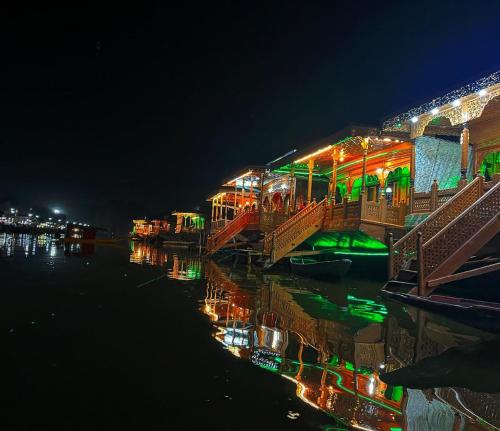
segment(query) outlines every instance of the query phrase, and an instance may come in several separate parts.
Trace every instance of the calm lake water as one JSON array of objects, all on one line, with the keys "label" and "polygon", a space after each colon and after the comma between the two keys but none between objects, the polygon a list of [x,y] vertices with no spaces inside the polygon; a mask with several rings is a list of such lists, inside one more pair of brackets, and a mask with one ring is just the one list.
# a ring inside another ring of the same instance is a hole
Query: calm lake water
[{"label": "calm lake water", "polygon": [[334,284],[294,279],[285,273],[267,274],[241,266],[233,268],[178,251],[158,249],[138,243],[99,247],[56,244],[48,237],[0,235],[1,378],[0,383],[2,421],[6,430],[112,430],[225,429],[410,430],[500,430],[500,338],[420,310],[382,299],[377,293],[382,283],[351,277]]}]

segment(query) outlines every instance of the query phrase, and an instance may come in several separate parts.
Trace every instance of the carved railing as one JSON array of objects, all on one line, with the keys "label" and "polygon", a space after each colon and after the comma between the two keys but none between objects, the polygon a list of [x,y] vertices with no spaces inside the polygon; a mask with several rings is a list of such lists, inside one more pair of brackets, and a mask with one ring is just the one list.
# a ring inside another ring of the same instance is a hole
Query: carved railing
[{"label": "carved railing", "polygon": [[455,220],[448,224],[435,235],[423,244],[423,261],[424,281],[460,247],[471,238],[483,227],[494,218],[499,216],[500,208],[500,183],[496,183],[491,189],[457,217]]},{"label": "carved railing", "polygon": [[213,233],[219,230],[225,226],[227,224],[231,222],[231,220],[221,219],[219,220],[213,221],[211,222],[210,229],[211,233]]},{"label": "carved railing", "polygon": [[417,247],[417,237],[418,232],[422,232],[422,241],[425,243],[442,229],[456,218],[475,202],[482,194],[483,190],[483,177],[479,176],[452,197],[443,205],[435,211],[421,223],[416,226],[398,241],[393,245],[391,252],[390,278],[396,278],[399,272],[411,258],[415,256]]},{"label": "carved railing", "polygon": [[260,214],[260,230],[263,232],[271,232],[291,217],[285,213],[267,212],[262,211]]},{"label": "carved railing", "polygon": [[438,208],[443,205],[453,197],[459,190],[458,188],[454,188],[448,189],[438,190],[438,185],[437,181],[434,181],[431,187],[431,191],[429,192],[414,193],[413,196],[411,213],[428,213],[434,211]]},{"label": "carved railing", "polygon": [[309,232],[317,231],[321,228],[325,215],[327,200],[325,199],[318,203],[312,202],[302,210],[289,219],[281,225],[271,234],[266,235],[264,242],[264,253],[270,255],[270,261],[273,263],[277,261],[303,241],[303,237]]},{"label": "carved railing", "polygon": [[404,226],[405,217],[407,213],[407,207],[404,203],[397,206],[389,206],[386,199],[382,197],[378,202],[374,201],[367,201],[365,197],[362,197],[362,207],[361,218],[364,220],[396,225]]},{"label": "carved railing", "polygon": [[211,254],[215,252],[225,245],[227,242],[239,233],[246,227],[251,224],[258,224],[259,220],[259,212],[255,211],[243,211],[234,219],[208,238],[206,250],[207,254]]}]

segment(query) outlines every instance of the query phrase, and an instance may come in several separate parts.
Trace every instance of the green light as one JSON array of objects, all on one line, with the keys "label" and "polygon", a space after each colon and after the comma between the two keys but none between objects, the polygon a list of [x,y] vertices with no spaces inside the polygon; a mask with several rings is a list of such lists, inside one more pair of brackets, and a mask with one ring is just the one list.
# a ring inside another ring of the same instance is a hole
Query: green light
[{"label": "green light", "polygon": [[[348,393],[355,396],[363,399],[369,402],[377,405],[381,407],[389,410],[401,416],[402,412],[401,411],[393,407],[382,402],[363,395],[348,388],[343,385],[343,380],[342,375],[335,371],[327,368],[327,373],[335,375],[337,378],[336,383],[339,388]],[[304,363],[303,364],[304,367],[315,368],[323,371],[323,366]],[[350,371],[354,371],[354,367],[351,362],[345,361],[345,368]],[[301,365],[299,361],[295,360],[288,360],[289,363],[297,365]],[[352,368],[353,369],[348,368],[348,364]]]},{"label": "green light", "polygon": [[382,252],[387,253],[387,249],[386,245],[374,238],[360,231],[341,231],[339,232],[320,232],[315,234],[305,241],[313,250],[322,249],[330,249],[334,252],[365,253],[369,256],[371,252]]},{"label": "green light", "polygon": [[388,256],[388,253],[386,252],[379,252],[381,253],[373,252],[343,252],[345,251],[340,252],[334,251],[334,254],[337,255],[348,255],[367,256]]}]

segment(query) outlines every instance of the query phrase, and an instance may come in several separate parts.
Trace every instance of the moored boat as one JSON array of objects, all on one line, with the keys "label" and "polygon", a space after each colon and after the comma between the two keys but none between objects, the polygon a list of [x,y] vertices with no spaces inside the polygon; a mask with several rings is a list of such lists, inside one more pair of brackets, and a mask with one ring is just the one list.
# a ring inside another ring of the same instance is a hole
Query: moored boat
[{"label": "moored boat", "polygon": [[348,271],[352,263],[352,261],[348,259],[335,259],[334,255],[326,254],[325,255],[303,256],[295,256],[290,258],[291,267],[293,273],[300,276],[313,278],[322,280],[337,279],[343,277]]}]

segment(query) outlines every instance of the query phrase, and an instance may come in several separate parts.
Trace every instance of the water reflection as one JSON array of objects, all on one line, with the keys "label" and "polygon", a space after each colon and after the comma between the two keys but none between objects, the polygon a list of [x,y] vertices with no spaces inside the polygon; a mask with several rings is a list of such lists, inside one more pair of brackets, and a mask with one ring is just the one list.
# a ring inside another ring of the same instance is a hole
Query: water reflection
[{"label": "water reflection", "polygon": [[168,277],[177,280],[196,280],[200,279],[202,275],[201,266],[201,258],[197,255],[190,255],[185,253],[179,254],[176,252],[170,252],[165,249],[157,247],[147,243],[130,241],[130,262],[136,264],[158,266],[167,268]]},{"label": "water reflection", "polygon": [[45,234],[41,235],[23,234],[0,233],[0,255],[7,257],[12,257],[16,255],[22,254],[26,257],[35,255],[40,252],[47,254],[52,258],[60,257],[64,248],[62,245],[55,241],[55,237],[53,235]]},{"label": "water reflection", "polygon": [[296,395],[307,404],[325,412],[348,428],[374,430],[453,430],[500,429],[500,378],[496,352],[500,351],[500,341],[491,335],[441,319],[423,311],[412,308],[405,309],[398,304],[382,304],[371,298],[364,298],[347,284],[334,286],[307,281],[308,291],[287,277],[271,276],[245,278],[241,273],[224,271],[212,262],[206,264],[207,285],[202,310],[212,321],[215,327],[215,339],[234,355],[291,381],[296,385]]}]

